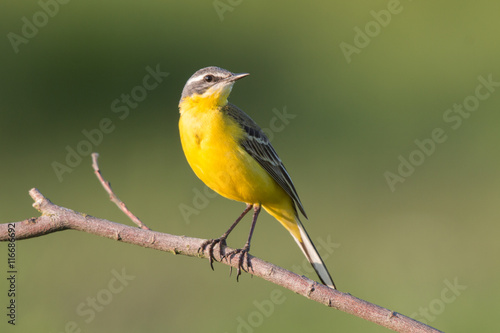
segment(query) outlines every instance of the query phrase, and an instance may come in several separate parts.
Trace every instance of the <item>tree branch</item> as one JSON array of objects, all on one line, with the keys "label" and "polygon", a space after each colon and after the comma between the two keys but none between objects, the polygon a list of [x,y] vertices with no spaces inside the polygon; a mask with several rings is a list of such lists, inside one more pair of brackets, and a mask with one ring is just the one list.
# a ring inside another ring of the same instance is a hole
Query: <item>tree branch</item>
[{"label": "tree branch", "polygon": [[[8,227],[15,229],[15,240],[27,239],[65,230],[76,230],[139,246],[193,257],[208,258],[207,254],[198,252],[200,245],[206,240],[203,239],[172,235],[164,233],[141,229],[98,218],[66,208],[55,205],[35,188],[29,192],[34,201],[33,207],[42,213],[41,217],[31,218],[18,222],[0,224],[0,241],[9,241]],[[431,327],[400,314],[339,291],[327,287],[316,282],[250,255],[253,275],[260,277],[270,282],[283,287],[312,300],[370,321],[390,329],[400,332],[441,332]],[[224,259],[222,263],[233,267],[237,267],[237,260]],[[215,259],[220,262],[218,251],[214,251]],[[230,247],[225,247],[223,253],[231,251]]]},{"label": "tree branch", "polygon": [[[76,230],[139,246],[193,257],[208,258],[208,254],[204,252],[199,252],[200,245],[207,240],[151,231],[143,224],[138,224],[142,229],[121,224],[102,219],[55,205],[35,188],[28,191],[34,202],[33,207],[40,212],[41,216],[27,219],[23,221],[0,224],[0,241],[15,241],[37,237],[63,230]],[[398,332],[442,332],[429,326],[398,313],[330,288],[253,256],[249,255],[252,274],[270,282],[283,287],[314,301],[356,316],[380,325]],[[239,261],[228,258],[221,259],[218,251],[214,251],[215,260],[232,267],[237,267]],[[107,184],[110,196],[119,200],[99,172],[98,177],[102,184]],[[234,250],[225,246],[223,254]],[[96,175],[99,170],[94,159]],[[12,240],[13,229],[16,234]],[[244,270],[248,271],[248,267],[244,265]],[[121,210],[121,205],[117,203]]]}]

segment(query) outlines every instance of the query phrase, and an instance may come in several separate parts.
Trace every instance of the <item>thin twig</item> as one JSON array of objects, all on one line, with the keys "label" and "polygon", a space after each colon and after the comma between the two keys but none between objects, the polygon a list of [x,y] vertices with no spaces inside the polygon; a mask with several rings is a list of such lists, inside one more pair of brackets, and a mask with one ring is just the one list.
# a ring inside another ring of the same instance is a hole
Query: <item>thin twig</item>
[{"label": "thin twig", "polygon": [[143,222],[130,211],[125,204],[125,203],[120,200],[113,191],[111,187],[110,182],[105,180],[103,177],[97,162],[99,155],[98,153],[92,153],[92,166],[97,177],[102,185],[106,191],[110,196],[110,200],[116,204],[128,217],[142,229],[147,230],[152,230],[143,223]]}]

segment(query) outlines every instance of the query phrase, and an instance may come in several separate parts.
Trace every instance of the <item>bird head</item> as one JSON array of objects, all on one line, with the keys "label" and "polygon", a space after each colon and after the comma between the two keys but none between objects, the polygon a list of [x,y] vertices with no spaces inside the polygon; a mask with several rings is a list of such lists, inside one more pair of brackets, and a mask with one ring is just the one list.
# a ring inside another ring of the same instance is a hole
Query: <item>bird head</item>
[{"label": "bird head", "polygon": [[199,70],[192,75],[185,84],[182,94],[180,103],[186,102],[188,100],[191,102],[201,101],[219,106],[227,104],[227,99],[235,82],[240,79],[249,75],[248,73],[233,73],[227,70],[215,66],[211,66]]}]

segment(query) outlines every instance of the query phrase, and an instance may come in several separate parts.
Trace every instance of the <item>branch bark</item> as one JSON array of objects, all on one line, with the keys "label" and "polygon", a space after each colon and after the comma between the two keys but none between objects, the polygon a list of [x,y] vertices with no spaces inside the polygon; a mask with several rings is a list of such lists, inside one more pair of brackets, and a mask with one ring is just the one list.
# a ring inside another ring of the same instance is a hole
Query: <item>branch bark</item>
[{"label": "branch bark", "polygon": [[[34,202],[33,207],[40,212],[41,216],[31,218],[18,222],[0,224],[0,241],[17,241],[37,237],[64,230],[76,230],[123,242],[157,250],[194,257],[209,258],[207,253],[199,251],[200,247],[207,240],[152,231],[127,209],[125,204],[115,195],[111,188],[110,183],[103,178],[97,163],[98,154],[92,153],[93,170],[111,199],[139,228],[121,224],[95,217],[53,204],[35,188],[28,191]],[[436,333],[441,331],[398,313],[368,302],[348,294],[330,288],[316,282],[253,256],[249,255],[251,266],[251,274],[292,291],[314,301],[367,320],[398,332],[427,333]],[[226,265],[237,268],[238,260],[231,261],[231,257],[224,257],[224,254],[234,250],[228,247],[222,248],[223,260],[220,256],[218,249],[220,245],[216,245],[214,256],[216,260]],[[244,260],[243,269],[248,272],[249,268]]]}]

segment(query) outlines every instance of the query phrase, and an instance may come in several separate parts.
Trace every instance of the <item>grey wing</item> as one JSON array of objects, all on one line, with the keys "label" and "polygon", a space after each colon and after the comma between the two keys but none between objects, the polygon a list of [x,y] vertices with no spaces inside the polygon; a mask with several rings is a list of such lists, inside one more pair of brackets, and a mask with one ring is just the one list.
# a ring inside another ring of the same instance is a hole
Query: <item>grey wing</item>
[{"label": "grey wing", "polygon": [[299,208],[303,215],[307,218],[305,211],[298,195],[291,179],[285,167],[263,131],[251,118],[240,109],[229,103],[220,110],[232,117],[247,133],[247,137],[240,142],[241,146],[260,164],[294,201]]}]

